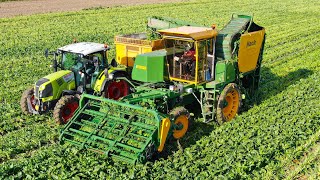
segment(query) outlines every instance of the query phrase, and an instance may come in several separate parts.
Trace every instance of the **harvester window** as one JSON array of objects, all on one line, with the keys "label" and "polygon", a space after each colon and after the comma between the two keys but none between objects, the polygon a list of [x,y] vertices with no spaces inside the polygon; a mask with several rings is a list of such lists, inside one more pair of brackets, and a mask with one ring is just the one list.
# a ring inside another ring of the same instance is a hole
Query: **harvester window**
[{"label": "harvester window", "polygon": [[214,78],[215,60],[215,39],[210,39],[206,41],[208,42],[207,43],[208,47],[207,46],[208,51],[207,56],[207,61],[204,66],[205,74],[205,80],[209,80]]},{"label": "harvester window", "polygon": [[167,60],[169,67],[170,76],[174,78],[186,80],[190,81],[194,81],[195,79],[195,63],[196,65],[195,48],[194,41],[190,40],[190,41],[185,40],[173,39],[166,39],[166,48],[168,53]]},{"label": "harvester window", "polygon": [[214,40],[213,39],[209,39],[208,41],[207,39],[208,50],[208,54],[212,55],[213,53],[213,44]]},{"label": "harvester window", "polygon": [[206,78],[205,77],[207,71],[208,71],[206,63],[207,61],[207,55],[208,51],[207,46],[207,40],[202,40],[204,41],[198,41],[197,44],[197,52],[198,58],[195,69],[196,72],[195,73],[197,77],[197,81],[200,82],[205,81]]}]

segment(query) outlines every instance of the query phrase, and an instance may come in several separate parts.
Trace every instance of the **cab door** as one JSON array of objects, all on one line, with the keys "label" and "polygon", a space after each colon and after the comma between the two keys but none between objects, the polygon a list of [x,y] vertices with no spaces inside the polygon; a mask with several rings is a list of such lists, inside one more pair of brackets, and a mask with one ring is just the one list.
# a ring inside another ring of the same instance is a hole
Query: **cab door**
[{"label": "cab door", "polygon": [[196,41],[196,65],[195,70],[196,82],[199,83],[206,81],[206,73],[208,72],[207,63],[207,55],[208,49],[207,40],[199,40],[201,41]]}]

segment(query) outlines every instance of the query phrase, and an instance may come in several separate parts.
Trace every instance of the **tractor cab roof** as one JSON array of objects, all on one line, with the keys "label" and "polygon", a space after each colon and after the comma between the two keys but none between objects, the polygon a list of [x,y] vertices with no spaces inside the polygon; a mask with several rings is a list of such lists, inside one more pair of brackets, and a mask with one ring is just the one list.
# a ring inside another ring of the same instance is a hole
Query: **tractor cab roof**
[{"label": "tractor cab roof", "polygon": [[181,26],[183,27],[171,28],[162,30],[158,30],[159,33],[164,36],[173,36],[187,38],[191,38],[195,40],[205,39],[209,39],[214,37],[217,36],[218,33],[216,29],[203,27],[187,26]]},{"label": "tractor cab roof", "polygon": [[109,47],[107,47],[103,44],[91,42],[79,42],[81,43],[76,43],[67,45],[57,49],[60,51],[70,52],[72,53],[81,54],[85,56],[92,53],[109,50]]}]

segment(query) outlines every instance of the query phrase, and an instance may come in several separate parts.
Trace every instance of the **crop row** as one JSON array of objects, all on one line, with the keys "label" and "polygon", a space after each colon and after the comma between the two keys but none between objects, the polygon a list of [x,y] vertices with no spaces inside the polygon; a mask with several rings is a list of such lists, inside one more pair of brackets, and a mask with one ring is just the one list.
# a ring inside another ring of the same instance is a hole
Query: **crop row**
[{"label": "crop row", "polygon": [[2,136],[0,143],[0,162],[6,161],[7,160],[13,158],[19,154],[29,152],[27,151],[33,150],[45,145],[54,143],[57,139],[58,135],[58,133],[54,127],[54,126],[48,123],[46,124],[37,124],[23,128],[20,129],[6,134],[6,135]]}]

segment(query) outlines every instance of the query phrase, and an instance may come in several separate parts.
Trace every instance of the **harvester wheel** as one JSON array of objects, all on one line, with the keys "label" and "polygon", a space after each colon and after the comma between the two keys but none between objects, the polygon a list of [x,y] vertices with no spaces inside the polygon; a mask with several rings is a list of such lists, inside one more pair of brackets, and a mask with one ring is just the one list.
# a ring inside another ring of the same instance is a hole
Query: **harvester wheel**
[{"label": "harvester wheel", "polygon": [[31,114],[30,110],[29,112],[28,104],[28,100],[30,100],[32,108],[35,110],[35,106],[36,104],[34,94],[34,89],[32,88],[30,88],[26,90],[23,93],[20,101],[20,105],[23,113],[26,114]]},{"label": "harvester wheel", "polygon": [[190,112],[189,114],[188,110],[183,107],[175,107],[170,113],[170,118],[173,123],[179,126],[179,128],[174,130],[173,131],[173,136],[175,139],[179,139],[183,137],[187,131],[189,126],[190,120],[189,122],[190,116]]},{"label": "harvester wheel", "polygon": [[54,109],[53,114],[55,121],[59,124],[66,124],[73,115],[76,109],[78,108],[79,104],[79,99],[76,97],[72,95],[65,95],[67,96],[63,96],[57,103]]},{"label": "harvester wheel", "polygon": [[241,104],[241,94],[237,84],[233,83],[230,83],[225,87],[219,97],[217,105],[217,120],[219,124],[230,121],[234,118],[239,111]]},{"label": "harvester wheel", "polygon": [[104,93],[106,98],[117,100],[122,97],[127,96],[129,93],[129,84],[124,80],[117,80],[119,81],[112,80],[114,81],[110,81],[105,88]]}]

